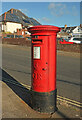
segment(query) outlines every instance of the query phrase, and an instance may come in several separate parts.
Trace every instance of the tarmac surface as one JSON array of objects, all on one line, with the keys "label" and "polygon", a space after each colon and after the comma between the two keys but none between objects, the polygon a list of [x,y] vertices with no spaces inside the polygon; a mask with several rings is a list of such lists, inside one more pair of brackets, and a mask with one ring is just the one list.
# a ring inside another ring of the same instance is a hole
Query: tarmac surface
[{"label": "tarmac surface", "polygon": [[[57,53],[57,92],[59,96],[67,97],[67,98],[80,102],[80,58],[79,54],[65,52],[59,51]],[[2,48],[2,55],[3,63],[2,61],[3,70],[4,70],[8,72],[10,76],[12,76],[18,81],[23,84],[31,86],[31,48],[29,47],[20,46],[16,46],[4,45]]]},{"label": "tarmac surface", "polygon": [[[4,45],[3,48],[3,68],[2,73],[3,73],[2,92],[2,118],[42,118],[65,118],[63,119],[70,118],[81,118],[81,112],[80,108],[77,107],[73,105],[73,106],[67,103],[66,100],[62,99],[64,100],[57,99],[57,103],[58,111],[52,114],[43,114],[33,110],[30,106],[30,88],[31,82],[30,84],[31,78],[30,80],[31,72],[31,68],[30,70],[31,63],[30,48],[27,49],[26,47],[16,46]],[[59,64],[57,66],[59,65],[59,67],[57,70],[57,81],[58,95],[61,96],[69,98],[74,100],[80,102],[80,79],[79,77],[80,73],[79,69],[80,65],[79,60],[80,60],[80,56],[77,52],[77,54],[73,54],[60,51],[58,54],[57,59]],[[65,68],[66,65],[66,70]],[[61,78],[63,79],[58,79]]]}]

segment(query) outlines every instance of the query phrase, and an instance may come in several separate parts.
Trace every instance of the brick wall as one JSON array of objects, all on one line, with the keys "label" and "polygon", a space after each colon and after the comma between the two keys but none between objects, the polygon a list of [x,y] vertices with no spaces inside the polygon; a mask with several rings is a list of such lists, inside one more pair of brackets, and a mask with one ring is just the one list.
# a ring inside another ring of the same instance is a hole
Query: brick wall
[{"label": "brick wall", "polygon": [[[65,51],[70,52],[75,52],[80,53],[81,52],[82,54],[82,44],[57,44],[57,50]],[[24,39],[26,38],[3,38],[2,41],[3,44],[9,44],[16,45],[20,45],[31,46],[31,41],[29,40]]]},{"label": "brick wall", "polygon": [[19,45],[31,46],[31,41],[27,40],[24,38],[3,38],[2,40],[2,44],[6,44]]},{"label": "brick wall", "polygon": [[57,50],[65,51],[70,52],[75,52],[80,53],[81,52],[82,54],[82,44],[57,44]]}]

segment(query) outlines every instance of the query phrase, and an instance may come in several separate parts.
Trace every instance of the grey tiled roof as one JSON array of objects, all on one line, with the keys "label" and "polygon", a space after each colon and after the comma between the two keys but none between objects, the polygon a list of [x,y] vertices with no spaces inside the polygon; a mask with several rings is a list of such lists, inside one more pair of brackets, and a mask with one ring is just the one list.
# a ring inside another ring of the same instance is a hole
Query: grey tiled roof
[{"label": "grey tiled roof", "polygon": [[6,14],[2,14],[0,17],[0,21],[7,21],[5,22],[9,21],[7,22],[13,22],[20,23],[24,26],[26,26],[33,25],[33,26],[37,25],[41,25],[38,21],[33,18],[31,18],[27,16],[19,10],[15,9],[13,9],[13,14],[11,14],[11,8],[8,12],[7,10],[6,16],[6,20],[4,20],[4,15]]}]

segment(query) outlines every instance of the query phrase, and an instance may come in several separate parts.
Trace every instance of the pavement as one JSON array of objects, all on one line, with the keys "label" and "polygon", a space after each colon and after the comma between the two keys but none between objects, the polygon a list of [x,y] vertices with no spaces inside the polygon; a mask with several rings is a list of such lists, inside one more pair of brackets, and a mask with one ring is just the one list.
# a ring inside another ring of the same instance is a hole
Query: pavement
[{"label": "pavement", "polygon": [[[25,66],[26,62],[27,61],[23,61],[26,59],[27,54],[24,52],[22,52],[28,48],[23,47],[19,47],[18,49],[17,45],[15,50],[15,45],[11,50],[11,46],[6,46],[9,48],[7,49],[3,49],[3,51],[5,50],[4,54],[3,55],[4,60],[3,63],[3,67],[4,69],[2,71],[3,75],[2,88],[2,118],[15,118],[13,119],[20,118],[38,118],[42,118],[42,120],[43,120],[43,118],[49,119],[53,118],[54,119],[58,118],[62,118],[67,120],[67,118],[71,119],[72,118],[76,119],[78,118],[82,119],[82,113],[80,108],[75,106],[75,105],[68,104],[66,100],[64,99],[61,100],[60,98],[58,99],[57,97],[57,103],[58,111],[52,114],[48,114],[40,113],[34,110],[30,107],[30,84],[29,80],[30,74],[28,71],[30,71],[30,64],[28,64],[28,68]],[[79,73],[78,69],[75,69],[75,71],[73,71],[73,66],[71,69],[70,69],[69,65],[68,67],[69,69],[67,70],[70,70],[69,73],[72,73],[70,72],[72,71],[77,73],[75,75],[76,79],[72,79],[73,78],[73,75],[71,74],[70,75],[71,77],[68,77],[68,72],[68,71],[64,74],[67,75],[67,76],[63,76],[63,72],[65,67],[62,66],[62,74],[59,76],[57,77],[62,77],[63,81],[61,79],[58,81],[58,88],[61,88],[58,94],[63,92],[65,93],[67,89],[69,91],[66,93],[70,93],[68,94],[69,96],[72,89],[73,89],[73,98],[75,98],[77,101],[79,97],[79,94],[78,96],[79,91],[75,94],[74,91],[77,89],[75,88],[79,89],[79,85],[78,80],[79,82],[79,77],[76,75],[79,75]],[[76,62],[74,63],[78,63],[79,55],[78,53],[74,55],[73,53],[70,58],[70,54],[72,53],[66,53],[61,51],[58,53],[62,55],[61,56],[60,58],[68,55],[68,57],[65,57],[65,58],[64,62],[68,60],[70,62],[70,60]],[[62,90],[63,87],[68,87],[69,88],[62,91]],[[29,58],[30,58],[30,53],[28,52],[28,59]],[[79,68],[77,64],[74,67]],[[29,59],[28,60],[27,62],[30,63],[30,59]],[[22,51],[19,51],[19,49],[22,49]],[[61,58],[61,64],[63,62]],[[16,67],[17,69],[15,70],[14,68]],[[15,63],[13,62],[18,62],[19,63]],[[69,64],[72,66],[72,63]],[[25,80],[24,82],[25,78],[26,77],[26,82]],[[28,84],[25,83],[28,81]],[[74,97],[74,95],[77,95],[77,96]],[[65,63],[66,65],[69,63]],[[8,68],[12,68],[12,70],[10,69]],[[72,82],[71,82],[71,80],[72,80],[74,81]],[[61,85],[60,87],[59,85],[60,83]],[[66,85],[70,85],[69,87]],[[24,76],[27,75],[29,75],[28,76]],[[30,49],[27,50],[29,51]],[[7,61],[10,60],[12,61]],[[0,116],[1,118],[1,113]],[[13,52],[12,50],[13,48]],[[23,54],[23,58],[22,56]],[[15,57],[15,61],[14,60]],[[17,61],[19,60],[21,61]],[[22,77],[23,75],[24,77]],[[71,78],[69,79],[67,78]],[[62,84],[63,86],[62,88]],[[1,85],[0,87],[1,89]],[[71,58],[72,57],[74,58]],[[75,82],[77,83],[74,83]]]},{"label": "pavement", "polygon": [[2,111],[2,118],[16,118],[14,119],[19,118],[43,118],[41,119],[46,118],[62,118],[64,119],[71,118],[69,119],[74,118],[81,118],[80,115],[80,109],[76,107],[66,104],[65,102],[61,102],[57,101],[58,112],[57,110],[56,112],[52,114],[48,114],[40,113],[32,109],[29,105],[29,90],[23,86],[21,85],[22,86],[18,86],[14,84],[10,83],[6,83],[2,82],[2,106],[3,104]]}]

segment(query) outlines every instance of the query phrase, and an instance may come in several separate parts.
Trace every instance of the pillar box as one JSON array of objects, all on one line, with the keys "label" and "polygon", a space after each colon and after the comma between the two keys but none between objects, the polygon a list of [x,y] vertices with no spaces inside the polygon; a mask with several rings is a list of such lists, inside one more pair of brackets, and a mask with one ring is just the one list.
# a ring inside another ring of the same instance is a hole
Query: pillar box
[{"label": "pillar box", "polygon": [[31,87],[32,95],[31,102],[31,106],[34,110],[45,113],[52,113],[56,111],[57,110],[56,103],[57,94],[56,81],[56,49],[57,45],[55,44],[57,43],[56,40],[57,32],[59,32],[61,28],[49,25],[39,25],[41,26],[36,26],[28,28],[28,30],[31,34],[32,40],[31,38],[32,44],[32,76]]}]

